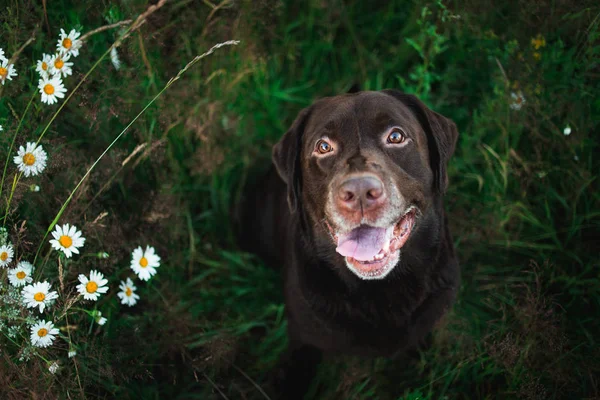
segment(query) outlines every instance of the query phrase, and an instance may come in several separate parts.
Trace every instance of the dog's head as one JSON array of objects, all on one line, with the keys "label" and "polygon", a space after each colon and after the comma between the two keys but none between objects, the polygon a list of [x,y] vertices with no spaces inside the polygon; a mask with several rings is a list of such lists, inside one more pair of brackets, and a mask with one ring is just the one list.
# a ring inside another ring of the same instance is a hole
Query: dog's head
[{"label": "dog's head", "polygon": [[279,174],[287,185],[288,201],[291,211],[303,213],[319,243],[327,243],[349,270],[361,279],[384,279],[399,262],[402,249],[407,247],[418,230],[423,216],[432,212],[432,205],[446,190],[448,183],[446,168],[454,149],[458,134],[454,123],[431,110],[415,97],[395,90],[386,90],[379,92],[361,92],[322,99],[302,111],[286,134],[273,148],[273,161]]}]

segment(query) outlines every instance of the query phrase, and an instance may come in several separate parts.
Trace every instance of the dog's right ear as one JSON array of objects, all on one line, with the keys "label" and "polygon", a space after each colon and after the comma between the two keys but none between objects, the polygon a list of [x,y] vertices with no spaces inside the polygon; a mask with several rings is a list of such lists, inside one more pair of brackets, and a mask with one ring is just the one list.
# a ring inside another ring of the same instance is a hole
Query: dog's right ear
[{"label": "dog's right ear", "polygon": [[431,168],[434,176],[434,187],[441,193],[445,193],[448,186],[447,164],[454,151],[458,137],[458,131],[454,122],[430,109],[414,95],[406,94],[394,89],[387,89],[381,91],[401,101],[413,112],[423,128],[427,137]]},{"label": "dog's right ear", "polygon": [[274,145],[272,152],[272,160],[278,173],[282,179],[287,185],[287,197],[289,208],[292,213],[296,211],[298,206],[298,202],[301,196],[302,185],[301,162],[302,139],[311,111],[311,106],[301,111],[289,129],[283,136],[278,143]]}]

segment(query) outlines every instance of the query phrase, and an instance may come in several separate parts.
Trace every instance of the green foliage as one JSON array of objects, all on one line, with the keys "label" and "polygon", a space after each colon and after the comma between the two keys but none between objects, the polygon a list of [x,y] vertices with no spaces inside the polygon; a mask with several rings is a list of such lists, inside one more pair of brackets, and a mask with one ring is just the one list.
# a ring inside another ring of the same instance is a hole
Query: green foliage
[{"label": "green foliage", "polygon": [[[0,349],[0,397],[43,396],[70,398],[265,398],[256,387],[266,387],[287,340],[279,272],[268,269],[258,259],[237,249],[231,227],[233,206],[245,181],[256,179],[269,161],[271,148],[302,108],[317,98],[342,93],[357,82],[365,89],[399,88],[415,94],[459,126],[460,138],[449,168],[450,184],[445,203],[463,272],[463,285],[454,309],[436,331],[432,348],[401,360],[334,358],[321,366],[310,395],[323,399],[590,398],[599,396],[596,376],[600,376],[600,274],[600,195],[598,190],[600,9],[595,4],[521,3],[518,10],[503,2],[445,2],[281,1],[199,2],[181,0],[169,2],[119,48],[123,67],[117,72],[108,60],[103,61],[51,126],[43,141],[51,162],[44,176],[26,181],[15,193],[14,209],[6,225],[13,243],[20,242],[22,254],[33,253],[61,205],[90,165],[133,118],[186,63],[216,43],[235,38],[243,41],[238,47],[220,50],[194,67],[142,116],[81,187],[62,217],[81,226],[87,236],[86,248],[110,253],[110,259],[86,258],[82,267],[101,269],[114,285],[126,274],[131,248],[149,242],[164,259],[156,277],[140,288],[139,305],[125,310],[114,295],[97,303],[108,324],[97,328],[89,318],[71,330],[78,356],[68,359],[66,342],[39,353],[49,360],[58,360],[61,367],[53,376],[41,358],[9,363],[20,350],[15,346]],[[53,49],[59,29],[81,26],[83,31],[137,16],[147,8],[147,1],[81,2],[59,0],[48,3],[13,1],[2,11],[0,46],[9,54],[20,47],[38,25],[36,40],[23,52],[16,66],[20,75],[4,87],[0,100],[0,164],[5,160],[13,131],[37,84],[34,61]],[[76,83],[121,33],[118,28],[93,35],[76,61]],[[16,143],[37,138],[55,109],[35,102]],[[59,279],[57,260],[52,258],[44,268],[50,279]],[[66,264],[65,282],[76,282],[78,271]],[[2,211],[13,179],[10,175],[2,194]],[[26,241],[16,232],[26,220]],[[525,100],[519,107],[512,95],[521,93]],[[28,192],[31,183],[41,186],[40,193]]]}]

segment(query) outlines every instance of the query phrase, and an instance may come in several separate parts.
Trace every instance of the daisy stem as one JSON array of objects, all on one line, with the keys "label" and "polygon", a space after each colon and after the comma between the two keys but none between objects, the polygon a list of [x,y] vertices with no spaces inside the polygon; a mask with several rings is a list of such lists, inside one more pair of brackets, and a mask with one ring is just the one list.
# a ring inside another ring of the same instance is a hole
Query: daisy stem
[{"label": "daisy stem", "polygon": [[[81,378],[79,378],[79,367],[77,366],[77,362],[74,358],[73,361],[73,365],[75,365],[75,374],[77,377],[77,382],[79,385],[79,391],[80,389],[82,394],[83,392],[83,387],[81,384]],[[67,335],[69,335],[69,347],[73,346],[73,342],[71,339],[71,330],[67,328]],[[69,318],[66,314],[65,317],[65,321],[67,324],[68,327],[69,325]]]},{"label": "daisy stem", "polygon": [[[21,347],[21,345],[14,340],[12,338],[7,335],[9,334],[4,334],[4,337],[14,344],[19,347]],[[20,336],[22,336],[21,334]]]},{"label": "daisy stem", "polygon": [[[52,248],[50,248],[46,254],[45,258],[44,256],[44,261],[40,268],[37,268],[35,271],[35,280],[40,280],[41,278],[41,276],[46,264],[52,251]],[[35,259],[34,262],[35,264]]]},{"label": "daisy stem", "polygon": [[[49,128],[58,115],[74,94],[105,57],[109,54],[113,47],[121,43],[128,34],[134,29],[134,25],[131,25],[125,33],[102,55],[85,75],[71,92],[53,115],[36,142],[36,146],[38,145]],[[11,152],[13,148],[15,140],[24,120],[25,116],[31,105],[38,91],[34,91],[31,98],[22,116],[12,141],[6,160],[0,185],[0,198],[1,196]],[[81,37],[86,39],[90,36],[101,31],[123,25],[132,22],[128,20],[97,29]],[[31,37],[13,57],[14,58],[29,44],[35,39],[35,31]],[[3,226],[6,221],[6,215],[3,221]]]},{"label": "daisy stem", "polygon": [[51,364],[51,361],[50,361],[40,354],[38,353],[35,355],[38,357],[47,363],[47,364]]},{"label": "daisy stem", "polygon": [[49,128],[58,115],[72,97],[76,92],[81,85],[85,82],[88,77],[95,69],[100,63],[110,52],[113,46],[110,46],[108,50],[101,56],[79,82],[75,88],[71,92],[62,103],[57,110],[53,115],[49,121],[40,135],[36,143],[36,147],[38,145]]},{"label": "daisy stem", "polygon": [[94,307],[93,311],[86,311],[92,318],[91,320],[89,329],[88,334],[89,335],[91,334],[94,324],[95,322],[96,324],[96,315],[97,307],[95,304]]},{"label": "daisy stem", "polygon": [[13,183],[10,194],[7,204],[4,217],[3,218],[3,227],[6,223],[6,222],[10,208],[10,204],[12,200],[17,184],[21,177],[23,173],[24,172],[20,172],[19,175],[15,174],[13,181]]},{"label": "daisy stem", "polygon": [[86,254],[81,254],[79,258],[82,259],[82,258],[91,257],[100,258],[98,254],[99,253],[84,253]]},{"label": "daisy stem", "polygon": [[90,316],[93,317],[95,314],[95,309],[94,311],[90,311],[82,308],[76,307],[71,307],[70,310],[72,310],[81,311],[86,313]]},{"label": "daisy stem", "polygon": [[26,115],[35,97],[37,92],[34,90],[33,94],[30,100],[27,105],[25,110],[21,117],[17,128],[14,135],[7,155],[0,185],[0,198],[2,193],[2,192],[6,175],[6,173],[10,158],[10,155],[14,146],[16,139],[21,128]]},{"label": "daisy stem", "polygon": [[[139,16],[137,20],[128,27],[128,28],[107,50],[95,63],[66,98],[52,117],[42,132],[36,143],[36,146],[40,142],[44,135],[58,115],[74,94],[83,83],[102,61],[111,51],[114,48],[118,47],[122,42],[126,38],[145,21],[145,18],[153,12],[164,5],[165,1],[163,1],[158,4],[150,7],[145,13]],[[132,20],[126,20],[118,23],[99,28],[96,30],[89,32],[81,37],[82,41],[86,39],[93,34],[125,24],[130,22]]]},{"label": "daisy stem", "polygon": [[[167,83],[133,119],[117,136],[86,172],[61,207],[59,211],[49,226],[43,238],[40,242],[33,264],[35,265],[36,260],[48,234],[51,232],[78,189],[91,172],[104,156],[128,130],[145,112],[157,99],[191,67],[201,59],[213,53],[215,49],[228,45],[237,45],[240,41],[229,41],[227,42],[219,43],[206,52],[196,57],[191,61],[174,77],[170,79]],[[113,46],[111,46],[107,52],[100,58],[102,59],[109,53]],[[94,69],[98,62],[91,68]],[[69,98],[67,98],[66,103]]]},{"label": "daisy stem", "polygon": [[[82,393],[83,393],[83,389],[80,378],[79,374],[78,363],[73,358],[73,363],[75,367],[76,373],[76,375],[81,392]],[[72,339],[70,333],[70,329],[67,329],[67,333],[69,341],[69,346],[71,349],[72,343]],[[69,324],[68,317],[68,313],[66,313],[65,316],[65,320],[67,327]]]},{"label": "daisy stem", "polygon": [[119,22],[112,24],[100,27],[88,32],[82,36],[81,36],[79,40],[84,41],[90,37],[91,36],[100,32],[119,27],[125,25],[131,24],[132,20],[128,18],[128,20],[119,21]]},{"label": "daisy stem", "polygon": [[0,314],[3,318],[9,318],[12,320],[26,322],[29,320],[27,318],[19,317],[13,317],[11,316],[9,317],[8,314]]}]

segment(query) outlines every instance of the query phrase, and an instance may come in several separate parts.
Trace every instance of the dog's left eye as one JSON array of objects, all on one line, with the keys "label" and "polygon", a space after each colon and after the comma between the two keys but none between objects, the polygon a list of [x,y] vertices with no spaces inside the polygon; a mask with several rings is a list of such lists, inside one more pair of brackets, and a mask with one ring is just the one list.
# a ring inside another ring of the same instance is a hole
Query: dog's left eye
[{"label": "dog's left eye", "polygon": [[400,128],[393,128],[387,139],[387,143],[394,144],[399,144],[403,143],[406,139],[406,135],[404,131]]},{"label": "dog's left eye", "polygon": [[322,139],[318,141],[316,145],[317,151],[322,154],[325,154],[329,152],[333,151],[333,149],[331,145],[326,141]]}]

